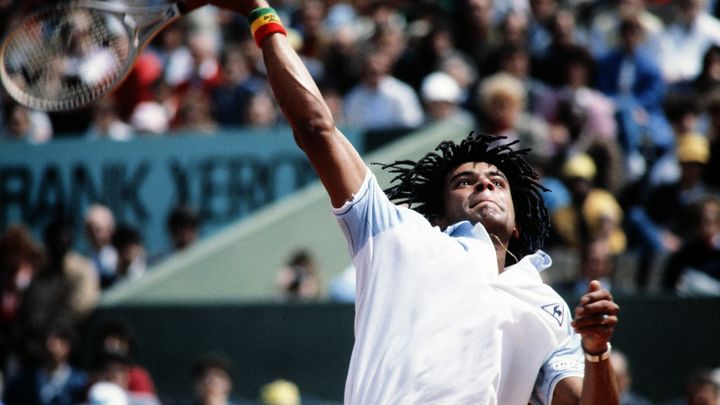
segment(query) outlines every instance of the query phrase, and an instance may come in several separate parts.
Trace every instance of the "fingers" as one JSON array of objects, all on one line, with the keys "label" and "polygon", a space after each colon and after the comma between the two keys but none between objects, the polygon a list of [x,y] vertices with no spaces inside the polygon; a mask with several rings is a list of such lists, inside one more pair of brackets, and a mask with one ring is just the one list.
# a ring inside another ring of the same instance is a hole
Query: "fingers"
[{"label": "fingers", "polygon": [[572,326],[576,333],[582,335],[583,339],[583,347],[591,352],[600,352],[604,351],[618,321],[618,314],[620,307],[613,301],[613,297],[608,290],[602,288],[601,284],[598,281],[594,280],[589,283],[587,293],[582,296],[578,305],[575,309],[575,318],[572,322]]},{"label": "fingers", "polygon": [[608,316],[616,317],[620,308],[613,300],[612,296],[608,290],[602,288],[600,284],[597,280],[593,280],[589,284],[587,293],[581,297],[579,304],[575,309],[575,318],[574,324],[579,321],[583,321],[581,326],[586,326],[587,324],[598,320],[596,315],[605,316],[605,321]]},{"label": "fingers", "polygon": [[615,315],[599,314],[595,314],[590,316],[582,317],[575,319],[572,323],[573,328],[579,333],[582,331],[588,332],[595,331],[602,331],[614,329],[618,322],[618,317]]},{"label": "fingers", "polygon": [[[583,300],[587,301],[585,302],[595,301],[599,299],[608,299],[612,300],[612,296],[610,294],[608,290],[602,288],[602,286],[600,282],[596,280],[593,280],[589,283],[587,292],[581,299],[581,304],[584,304]],[[602,298],[604,297],[610,297],[608,298]]]},{"label": "fingers", "polygon": [[575,309],[576,318],[587,317],[596,314],[616,315],[619,311],[620,307],[616,303],[612,301],[612,297],[609,297],[583,303],[582,298],[580,304]]}]

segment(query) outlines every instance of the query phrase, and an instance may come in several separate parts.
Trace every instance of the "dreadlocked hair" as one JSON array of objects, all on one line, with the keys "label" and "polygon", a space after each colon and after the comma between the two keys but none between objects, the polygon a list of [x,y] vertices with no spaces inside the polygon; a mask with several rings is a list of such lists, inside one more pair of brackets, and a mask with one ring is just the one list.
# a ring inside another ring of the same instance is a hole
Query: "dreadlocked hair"
[{"label": "dreadlocked hair", "polygon": [[442,216],[445,211],[443,196],[446,176],[456,167],[467,162],[484,162],[496,166],[508,179],[515,212],[516,225],[520,230],[518,239],[510,242],[508,250],[520,258],[541,248],[548,234],[549,224],[548,214],[541,195],[542,191],[549,191],[538,182],[538,175],[524,157],[531,149],[523,149],[515,150],[511,147],[519,142],[500,143],[507,137],[472,132],[458,144],[451,141],[444,141],[418,161],[403,160],[381,165],[383,169],[394,175],[390,187],[384,190],[389,199],[399,204],[404,204],[422,214],[431,222]]}]

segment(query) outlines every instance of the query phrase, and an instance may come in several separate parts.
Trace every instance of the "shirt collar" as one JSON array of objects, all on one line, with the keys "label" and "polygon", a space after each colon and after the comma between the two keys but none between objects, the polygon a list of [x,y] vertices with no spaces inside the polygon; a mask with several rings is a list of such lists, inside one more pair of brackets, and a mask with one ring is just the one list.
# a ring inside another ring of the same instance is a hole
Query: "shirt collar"
[{"label": "shirt collar", "polygon": [[[469,221],[465,220],[449,226],[443,231],[451,237],[468,237],[490,241],[490,237],[484,227],[479,223],[474,225]],[[506,271],[519,265],[526,266],[531,266],[539,272],[544,271],[552,265],[552,259],[548,254],[541,250],[537,250],[536,252],[525,256],[516,264],[506,267]]]},{"label": "shirt collar", "polygon": [[524,266],[522,267],[532,266],[537,272],[541,272],[549,268],[552,264],[552,259],[548,254],[541,250],[537,250],[536,252],[525,256],[517,263],[513,265],[506,267],[505,272],[517,266]]}]

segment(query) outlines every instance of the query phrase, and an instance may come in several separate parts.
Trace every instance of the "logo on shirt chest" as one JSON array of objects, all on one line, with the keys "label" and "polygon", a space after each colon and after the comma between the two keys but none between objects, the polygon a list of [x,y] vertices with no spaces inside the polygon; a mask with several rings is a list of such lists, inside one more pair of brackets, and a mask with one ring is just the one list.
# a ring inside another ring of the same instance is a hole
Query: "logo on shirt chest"
[{"label": "logo on shirt chest", "polygon": [[563,326],[562,325],[564,318],[564,306],[560,303],[552,303],[541,306],[544,312],[545,312],[554,318],[557,322],[559,326]]}]

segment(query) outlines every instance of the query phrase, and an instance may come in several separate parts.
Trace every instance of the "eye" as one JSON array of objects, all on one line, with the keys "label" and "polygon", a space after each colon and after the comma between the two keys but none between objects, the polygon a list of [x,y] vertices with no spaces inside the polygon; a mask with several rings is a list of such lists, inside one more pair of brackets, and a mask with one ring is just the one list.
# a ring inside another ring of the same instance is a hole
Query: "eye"
[{"label": "eye", "polygon": [[454,187],[462,187],[470,185],[470,181],[467,179],[461,179],[456,182],[456,186]]}]

